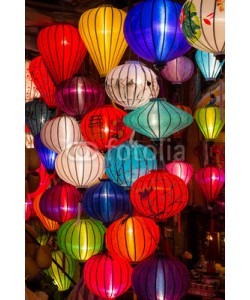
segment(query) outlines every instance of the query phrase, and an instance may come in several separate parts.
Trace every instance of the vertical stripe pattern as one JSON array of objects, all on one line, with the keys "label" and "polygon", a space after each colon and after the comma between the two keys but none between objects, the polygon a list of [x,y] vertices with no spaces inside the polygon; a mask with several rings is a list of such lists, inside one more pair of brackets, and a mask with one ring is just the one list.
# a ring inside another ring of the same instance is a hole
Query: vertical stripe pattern
[{"label": "vertical stripe pattern", "polygon": [[193,174],[193,168],[191,164],[181,161],[174,161],[167,164],[166,163],[166,168],[168,172],[175,175],[179,177],[187,184],[188,184]]}]

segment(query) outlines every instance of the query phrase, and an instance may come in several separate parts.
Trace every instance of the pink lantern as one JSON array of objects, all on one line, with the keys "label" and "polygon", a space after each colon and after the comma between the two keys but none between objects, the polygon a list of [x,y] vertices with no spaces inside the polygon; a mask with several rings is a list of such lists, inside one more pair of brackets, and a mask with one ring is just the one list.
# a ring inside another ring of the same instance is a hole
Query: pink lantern
[{"label": "pink lantern", "polygon": [[181,178],[187,185],[190,180],[193,174],[193,168],[191,164],[181,161],[174,161],[167,164],[166,163],[166,168],[168,172],[177,176],[180,178]]}]

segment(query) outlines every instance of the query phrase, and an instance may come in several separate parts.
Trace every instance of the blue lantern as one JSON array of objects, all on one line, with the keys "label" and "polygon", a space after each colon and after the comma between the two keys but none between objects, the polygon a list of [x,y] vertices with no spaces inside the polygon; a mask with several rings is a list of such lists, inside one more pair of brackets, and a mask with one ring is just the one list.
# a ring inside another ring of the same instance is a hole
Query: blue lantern
[{"label": "blue lantern", "polygon": [[146,0],[139,3],[129,10],[124,23],[124,36],[129,46],[135,54],[147,61],[154,63],[157,69],[162,69],[167,62],[185,54],[192,46],[187,41],[180,28],[179,19],[182,5],[171,0]]},{"label": "blue lantern", "polygon": [[126,188],[130,188],[136,179],[148,173],[152,170],[157,168],[157,163],[155,154],[148,147],[141,145],[134,141],[129,141],[111,149],[106,153],[105,160],[106,173],[109,178],[110,179],[117,184]]},{"label": "blue lantern", "polygon": [[224,60],[222,61],[217,60],[213,53],[206,52],[199,50],[197,50],[195,55],[195,59],[198,66],[206,81],[215,81],[221,70],[224,63]]},{"label": "blue lantern", "polygon": [[89,216],[102,222],[107,226],[111,223],[124,216],[124,214],[128,214],[131,210],[131,205],[129,195],[124,189],[109,179],[100,179],[101,182],[92,186],[85,191],[83,198],[83,209]]},{"label": "blue lantern", "polygon": [[45,168],[48,173],[53,173],[55,169],[55,162],[57,155],[57,153],[51,150],[45,146],[42,142],[40,137],[40,133],[37,133],[37,134],[34,139],[34,146],[39,155],[41,161]]}]

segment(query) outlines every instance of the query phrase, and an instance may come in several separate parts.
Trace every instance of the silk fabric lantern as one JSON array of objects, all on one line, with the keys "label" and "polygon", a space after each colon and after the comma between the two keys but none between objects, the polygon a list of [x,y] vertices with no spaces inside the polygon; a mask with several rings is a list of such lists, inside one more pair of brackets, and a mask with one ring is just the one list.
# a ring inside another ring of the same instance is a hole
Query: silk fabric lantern
[{"label": "silk fabric lantern", "polygon": [[51,76],[56,85],[67,79],[71,78],[79,69],[84,58],[86,54],[87,50],[79,34],[78,29],[71,25],[67,24],[56,24],[43,28],[38,34],[37,41],[37,45],[40,53],[45,64],[48,69]]},{"label": "silk fabric lantern", "polygon": [[177,176],[183,180],[186,184],[188,184],[193,174],[193,169],[192,165],[183,161],[173,161],[171,162],[166,164],[166,168],[168,172]]},{"label": "silk fabric lantern", "polygon": [[150,98],[158,96],[159,91],[159,87],[156,74],[142,63],[138,61],[126,61],[125,64],[117,66],[109,72],[106,78],[105,83],[105,89],[107,94],[111,100],[120,105],[126,110],[132,110],[143,105],[148,102]]},{"label": "silk fabric lantern", "polygon": [[30,69],[30,60],[26,59],[25,62],[25,102],[31,101],[35,98],[40,98],[40,94],[36,86],[31,77],[29,67]]},{"label": "silk fabric lantern", "polygon": [[109,71],[118,65],[127,47],[127,44],[123,32],[124,21],[127,14],[125,11],[118,9],[109,5],[102,5],[86,11],[81,15],[78,26],[80,34],[97,69],[101,77],[105,77]]},{"label": "silk fabric lantern", "polygon": [[[174,105],[178,108],[183,110],[188,113],[192,115],[192,111],[190,107],[180,104],[176,104],[178,105]],[[184,133],[187,129],[187,128],[184,129],[179,131],[173,134],[173,138],[176,139],[181,139],[183,137]]]}]

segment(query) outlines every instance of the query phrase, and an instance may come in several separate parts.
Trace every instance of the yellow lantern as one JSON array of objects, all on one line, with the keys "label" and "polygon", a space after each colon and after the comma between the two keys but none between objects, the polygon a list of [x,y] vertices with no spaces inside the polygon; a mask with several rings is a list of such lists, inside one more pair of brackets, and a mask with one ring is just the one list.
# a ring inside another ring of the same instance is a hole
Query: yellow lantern
[{"label": "yellow lantern", "polygon": [[80,34],[97,69],[101,77],[105,77],[112,69],[118,65],[127,47],[127,43],[123,33],[123,26],[127,13],[122,10],[115,8],[110,5],[101,5],[96,8],[85,11],[81,16],[78,25]]}]

